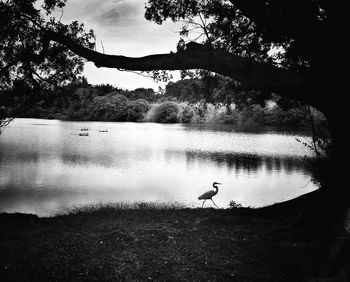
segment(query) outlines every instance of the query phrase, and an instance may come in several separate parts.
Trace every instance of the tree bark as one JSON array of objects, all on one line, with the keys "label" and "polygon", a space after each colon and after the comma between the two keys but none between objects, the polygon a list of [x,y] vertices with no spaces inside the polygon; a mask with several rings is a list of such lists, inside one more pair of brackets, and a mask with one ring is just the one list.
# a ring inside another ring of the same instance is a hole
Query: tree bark
[{"label": "tree bark", "polygon": [[347,188],[348,180],[346,179],[348,174],[348,165],[349,150],[347,124],[345,124],[347,120],[345,116],[346,111],[344,103],[339,103],[337,107],[336,111],[326,114],[331,134],[332,146],[331,155],[334,160],[334,164],[331,168],[334,176],[333,178],[333,182],[343,194],[347,196],[343,199],[349,201],[350,199],[350,189]]}]

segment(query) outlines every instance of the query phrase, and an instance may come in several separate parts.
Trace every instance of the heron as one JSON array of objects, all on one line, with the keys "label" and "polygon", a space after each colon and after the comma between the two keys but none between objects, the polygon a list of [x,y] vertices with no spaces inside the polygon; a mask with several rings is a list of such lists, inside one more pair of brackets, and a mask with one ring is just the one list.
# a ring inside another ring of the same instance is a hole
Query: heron
[{"label": "heron", "polygon": [[208,191],[204,193],[198,197],[198,200],[204,200],[202,205],[202,209],[203,208],[205,201],[210,199],[217,208],[219,208],[215,203],[212,198],[214,196],[218,193],[218,186],[216,185],[222,185],[221,183],[215,182],[212,184],[215,189],[215,191],[211,190]]}]

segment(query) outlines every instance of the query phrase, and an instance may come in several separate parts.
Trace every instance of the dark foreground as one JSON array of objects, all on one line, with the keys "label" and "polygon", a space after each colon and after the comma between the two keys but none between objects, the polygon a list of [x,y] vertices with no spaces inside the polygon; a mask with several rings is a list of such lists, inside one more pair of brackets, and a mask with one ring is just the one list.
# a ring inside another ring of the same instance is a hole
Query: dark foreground
[{"label": "dark foreground", "polygon": [[104,207],[93,210],[79,211],[68,215],[51,218],[39,218],[35,216],[15,214],[0,214],[0,281],[150,281],[154,280],[163,281],[304,281],[308,274],[303,268],[309,259],[305,245],[292,239],[287,225],[278,220],[259,215],[257,212],[246,212],[241,209],[228,210],[200,209],[159,208],[141,205],[136,209],[113,207]]}]

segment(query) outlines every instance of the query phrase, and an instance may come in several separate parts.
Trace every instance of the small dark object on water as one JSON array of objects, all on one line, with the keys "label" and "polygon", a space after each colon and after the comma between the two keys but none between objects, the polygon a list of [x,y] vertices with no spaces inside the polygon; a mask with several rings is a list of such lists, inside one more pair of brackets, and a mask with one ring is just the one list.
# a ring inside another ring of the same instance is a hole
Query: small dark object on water
[{"label": "small dark object on water", "polygon": [[81,131],[88,131],[90,129],[86,128],[82,128]]},{"label": "small dark object on water", "polygon": [[108,132],[108,130],[99,130],[99,132]]},{"label": "small dark object on water", "polygon": [[79,136],[89,136],[89,133],[79,133]]}]

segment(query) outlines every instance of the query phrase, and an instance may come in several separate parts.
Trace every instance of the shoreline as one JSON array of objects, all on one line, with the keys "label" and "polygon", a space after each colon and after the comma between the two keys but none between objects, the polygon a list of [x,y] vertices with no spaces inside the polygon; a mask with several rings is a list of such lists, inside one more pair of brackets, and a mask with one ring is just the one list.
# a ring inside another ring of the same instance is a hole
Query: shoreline
[{"label": "shoreline", "polygon": [[214,126],[223,127],[227,127],[231,128],[234,127],[238,130],[246,131],[251,131],[258,130],[262,132],[267,131],[274,130],[279,131],[302,132],[307,134],[312,135],[312,131],[309,126],[305,125],[301,126],[281,125],[263,124],[244,124],[222,123],[201,122],[195,123],[196,122],[186,123],[183,122],[165,123],[153,121],[119,121],[97,120],[86,120],[68,119],[64,119],[29,117],[13,117],[10,124],[16,120],[27,119],[35,120],[52,121],[66,122],[89,123],[107,123],[105,124],[114,123],[118,123],[141,124],[178,125],[188,126],[203,127],[210,127]]},{"label": "shoreline", "polygon": [[168,207],[158,208],[145,204],[137,209],[103,207],[98,209],[77,210],[72,213],[49,218],[42,218],[26,214],[0,214],[0,223],[2,227],[0,234],[0,280],[5,281],[13,280],[20,281],[50,281],[54,280],[65,281],[153,281],[300,281],[305,273],[296,270],[297,264],[296,253],[302,252],[306,246],[291,241],[289,234],[290,228],[281,221],[282,213],[289,214],[292,206],[296,207],[310,196],[303,196],[291,201],[259,209],[240,208],[228,209],[199,208],[195,209]]}]

